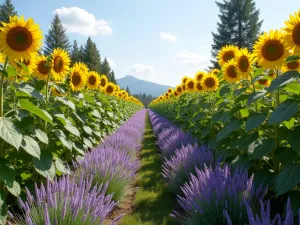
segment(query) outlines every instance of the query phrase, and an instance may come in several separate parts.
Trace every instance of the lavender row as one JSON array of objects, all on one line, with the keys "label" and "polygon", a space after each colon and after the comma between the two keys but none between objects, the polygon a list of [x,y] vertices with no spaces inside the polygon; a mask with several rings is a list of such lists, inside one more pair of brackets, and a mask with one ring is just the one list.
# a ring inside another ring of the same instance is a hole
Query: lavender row
[{"label": "lavender row", "polygon": [[[106,218],[122,198],[140,166],[136,156],[137,151],[141,149],[141,144],[145,127],[145,118],[146,110],[140,110],[124,124],[117,129],[113,134],[106,138],[100,146],[95,148],[90,152],[85,154],[82,160],[74,162],[75,171],[69,175],[64,175],[51,181],[47,179],[46,187],[43,183],[39,187],[35,183],[34,195],[26,188],[27,201],[18,200],[23,213],[22,215],[15,213],[13,216],[10,212],[10,219],[14,225],[101,225]],[[110,225],[114,225],[122,217],[117,217]]]},{"label": "lavender row", "polygon": [[289,201],[284,219],[278,213],[273,219],[271,216],[270,201],[265,201],[267,188],[262,185],[256,188],[253,186],[253,175],[249,177],[248,171],[242,168],[238,168],[234,170],[220,160],[214,158],[214,152],[205,145],[198,145],[197,141],[164,118],[149,109],[149,114],[154,134],[157,138],[157,144],[161,150],[163,165],[162,174],[173,193],[177,195],[177,200],[178,204],[181,209],[173,212],[172,216],[176,218],[180,224],[189,225],[197,225],[195,224],[207,225],[293,225],[295,221],[293,215]]}]

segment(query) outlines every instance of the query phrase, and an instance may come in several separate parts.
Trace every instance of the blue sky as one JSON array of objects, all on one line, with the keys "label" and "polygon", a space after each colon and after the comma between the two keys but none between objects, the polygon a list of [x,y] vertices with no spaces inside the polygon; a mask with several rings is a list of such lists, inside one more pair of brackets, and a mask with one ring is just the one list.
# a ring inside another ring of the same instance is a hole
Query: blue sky
[{"label": "blue sky", "polygon": [[[84,44],[89,34],[96,43],[102,58],[108,57],[118,79],[128,74],[139,78],[163,84],[174,86],[178,84],[184,75],[193,76],[196,71],[209,67],[210,49],[212,42],[211,32],[216,30],[216,24],[218,20],[218,9],[214,0],[103,0],[12,0],[19,14],[27,18],[31,17],[38,23],[45,35],[55,12],[59,14],[67,29],[71,41],[77,39],[80,44]],[[266,31],[282,27],[289,16],[300,8],[299,0],[256,0],[257,7],[260,9],[261,17],[264,21],[261,30]]]}]

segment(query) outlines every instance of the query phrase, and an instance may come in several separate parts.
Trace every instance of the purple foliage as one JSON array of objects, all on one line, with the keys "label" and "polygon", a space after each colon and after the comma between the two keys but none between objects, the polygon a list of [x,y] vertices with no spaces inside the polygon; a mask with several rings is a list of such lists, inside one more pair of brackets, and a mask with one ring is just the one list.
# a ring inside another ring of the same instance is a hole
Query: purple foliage
[{"label": "purple foliage", "polygon": [[259,203],[263,198],[267,190],[260,187],[255,191],[253,184],[253,175],[249,180],[247,170],[243,169],[238,169],[232,173],[228,165],[223,166],[225,167],[217,167],[214,169],[206,167],[203,171],[196,169],[196,175],[191,175],[191,180],[182,186],[183,197],[178,196],[178,201],[181,207],[186,213],[185,215],[181,215],[175,211],[174,215],[182,221],[193,224],[213,225],[226,224],[226,219],[224,215],[224,210],[226,210],[231,219],[233,224],[245,224],[247,220],[247,205],[251,206],[254,210],[259,207]]},{"label": "purple foliage", "polygon": [[174,155],[170,159],[166,159],[163,166],[163,173],[162,171],[163,176],[167,181],[171,188],[173,192],[178,194],[180,192],[180,188],[184,183],[188,181],[190,174],[195,174],[196,168],[203,169],[205,165],[209,166],[213,164],[213,152],[206,146],[190,145],[181,147],[183,148],[176,150]]}]

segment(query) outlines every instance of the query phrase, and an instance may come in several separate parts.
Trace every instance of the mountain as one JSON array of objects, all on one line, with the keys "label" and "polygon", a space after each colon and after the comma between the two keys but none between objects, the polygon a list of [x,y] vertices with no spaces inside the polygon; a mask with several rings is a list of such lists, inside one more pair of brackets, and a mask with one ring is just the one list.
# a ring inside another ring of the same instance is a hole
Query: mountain
[{"label": "mountain", "polygon": [[118,84],[121,88],[126,89],[128,85],[131,94],[135,94],[146,93],[147,95],[150,94],[157,97],[165,93],[168,89],[168,88],[172,88],[170,86],[157,84],[157,83],[147,81],[139,79],[130,75],[127,75],[124,77],[116,80]]}]

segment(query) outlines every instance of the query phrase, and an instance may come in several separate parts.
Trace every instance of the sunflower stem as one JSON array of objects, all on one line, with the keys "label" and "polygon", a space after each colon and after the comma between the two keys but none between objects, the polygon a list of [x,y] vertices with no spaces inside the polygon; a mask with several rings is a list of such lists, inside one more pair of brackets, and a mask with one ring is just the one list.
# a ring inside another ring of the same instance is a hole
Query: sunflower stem
[{"label": "sunflower stem", "polygon": [[[46,82],[46,92],[45,107],[46,112],[48,107],[49,93],[49,81],[50,75],[48,74]],[[45,121],[45,125],[44,129],[47,134],[47,121]]]},{"label": "sunflower stem", "polygon": [[[276,147],[279,147],[280,146],[279,133],[279,124],[278,124],[276,125],[275,126],[275,133],[276,143]],[[275,109],[279,106],[280,102],[280,89],[277,89],[275,93]],[[276,73],[276,77],[277,79],[279,75],[279,71],[277,68]]]}]

